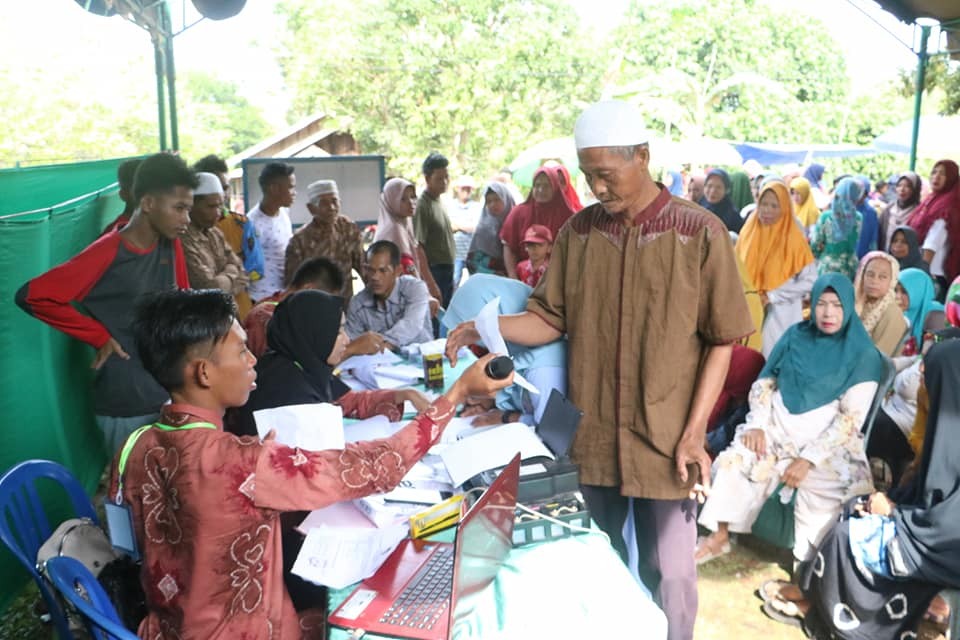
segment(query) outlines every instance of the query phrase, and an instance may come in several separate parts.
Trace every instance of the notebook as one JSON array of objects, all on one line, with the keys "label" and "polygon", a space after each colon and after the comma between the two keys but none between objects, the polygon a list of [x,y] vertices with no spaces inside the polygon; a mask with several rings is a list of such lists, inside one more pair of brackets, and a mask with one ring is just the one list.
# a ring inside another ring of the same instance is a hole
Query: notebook
[{"label": "notebook", "polygon": [[520,458],[516,455],[511,462],[486,490],[458,524],[454,543],[438,543],[406,539],[388,558],[374,575],[360,583],[329,617],[329,623],[339,626],[387,636],[425,640],[451,639],[457,622],[473,610],[472,598],[492,582],[511,549],[519,474]]}]

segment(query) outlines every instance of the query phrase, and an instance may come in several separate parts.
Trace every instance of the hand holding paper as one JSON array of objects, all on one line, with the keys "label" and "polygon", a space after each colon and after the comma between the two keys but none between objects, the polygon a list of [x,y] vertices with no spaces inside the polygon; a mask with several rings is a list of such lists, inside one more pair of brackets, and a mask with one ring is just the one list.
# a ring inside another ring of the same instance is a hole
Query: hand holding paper
[{"label": "hand holding paper", "polygon": [[[481,310],[474,321],[474,327],[479,334],[484,345],[492,353],[508,355],[509,351],[499,329],[499,308],[500,298],[496,297],[488,302]],[[530,392],[539,395],[539,390],[519,374],[515,373],[514,382]]]}]

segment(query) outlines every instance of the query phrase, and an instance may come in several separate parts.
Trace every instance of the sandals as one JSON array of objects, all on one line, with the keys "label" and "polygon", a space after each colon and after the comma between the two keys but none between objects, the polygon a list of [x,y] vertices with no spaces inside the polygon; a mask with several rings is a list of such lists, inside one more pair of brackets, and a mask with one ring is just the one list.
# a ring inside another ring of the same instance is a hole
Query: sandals
[{"label": "sandals", "polygon": [[774,598],[763,603],[762,608],[763,613],[773,620],[791,626],[800,628],[802,625],[802,615],[798,607],[795,603]]},{"label": "sandals", "polygon": [[[709,542],[709,536],[700,540],[697,545],[695,553],[695,558],[697,566],[701,565],[726,554],[730,553],[731,547],[729,540],[719,547]],[[697,557],[700,553],[702,549],[706,551],[704,555]]]},{"label": "sandals", "polygon": [[793,584],[790,582],[785,580],[775,579],[770,579],[763,582],[755,592],[755,594],[761,601],[766,602],[776,599],[781,599],[779,596],[780,591],[783,587]]}]

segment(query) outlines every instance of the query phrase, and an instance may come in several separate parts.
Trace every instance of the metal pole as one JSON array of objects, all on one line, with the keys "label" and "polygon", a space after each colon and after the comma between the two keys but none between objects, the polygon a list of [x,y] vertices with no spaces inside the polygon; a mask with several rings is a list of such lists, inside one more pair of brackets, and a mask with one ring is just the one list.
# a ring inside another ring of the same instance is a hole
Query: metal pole
[{"label": "metal pole", "polygon": [[151,30],[151,38],[154,46],[155,62],[155,71],[157,87],[157,97],[158,119],[159,143],[160,151],[167,151],[166,134],[166,119],[165,98],[164,79],[165,75],[164,66],[164,53],[160,41],[161,35],[155,30]]},{"label": "metal pole", "polygon": [[176,77],[174,59],[174,52],[172,26],[168,2],[164,0],[160,8],[162,25],[164,31],[167,89],[169,101],[171,143],[171,150],[179,151],[178,119],[177,114],[176,87]]},{"label": "metal pole", "polygon": [[927,25],[920,25],[921,33],[918,60],[912,129],[911,145],[909,166],[911,171],[915,171],[916,163],[920,113],[923,93],[925,82],[925,76],[926,68],[929,56],[927,52],[928,42],[931,30],[931,26]]}]

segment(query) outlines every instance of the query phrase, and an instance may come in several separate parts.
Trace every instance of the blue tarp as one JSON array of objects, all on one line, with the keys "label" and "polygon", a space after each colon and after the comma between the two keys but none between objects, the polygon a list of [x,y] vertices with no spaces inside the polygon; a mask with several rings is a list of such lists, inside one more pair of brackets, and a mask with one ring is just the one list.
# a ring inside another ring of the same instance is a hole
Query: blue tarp
[{"label": "blue tarp", "polygon": [[802,165],[809,164],[812,158],[846,157],[882,153],[879,149],[841,144],[822,144],[818,145],[800,144],[754,143],[733,143],[735,147],[745,161],[753,159],[765,166],[788,164],[795,164]]}]

